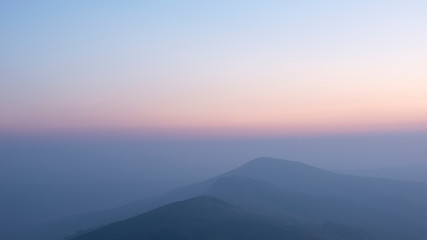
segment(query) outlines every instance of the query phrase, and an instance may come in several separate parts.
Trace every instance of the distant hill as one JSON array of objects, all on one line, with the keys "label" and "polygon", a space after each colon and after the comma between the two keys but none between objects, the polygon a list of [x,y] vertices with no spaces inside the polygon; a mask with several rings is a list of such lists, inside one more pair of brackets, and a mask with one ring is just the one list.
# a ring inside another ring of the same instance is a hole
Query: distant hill
[{"label": "distant hill", "polygon": [[54,222],[44,227],[43,231],[33,234],[31,239],[50,240],[56,240],[82,229],[97,227],[138,215],[173,202],[180,201],[204,195],[209,195],[223,200],[233,205],[279,219],[290,224],[293,220],[318,225],[329,223],[346,225],[367,233],[368,239],[378,239],[399,240],[403,239],[422,240],[427,239],[427,183],[408,182],[388,179],[354,176],[335,173],[310,166],[302,163],[270,158],[258,158],[247,163],[242,166],[214,178],[184,187],[159,196],[135,202],[119,208],[74,216]]},{"label": "distant hill", "polygon": [[378,177],[393,179],[397,179],[407,181],[412,181],[427,182],[427,165],[417,165],[413,166],[391,167],[387,168],[365,169],[356,169],[336,170],[345,174],[359,175],[358,176]]},{"label": "distant hill", "polygon": [[[285,190],[271,183],[240,176],[231,176],[218,178],[206,194],[219,198],[238,206],[278,218],[285,222],[291,223],[295,221],[321,225],[327,223],[340,224],[349,226],[361,232],[368,239],[416,239],[417,235],[427,236],[427,231],[425,231],[426,221],[422,218],[427,216],[425,209],[421,207],[408,207],[406,201],[401,201],[394,199],[389,199],[392,204],[384,203],[380,198],[374,201],[361,201],[343,198],[331,195],[325,195],[309,194],[291,190]],[[399,206],[396,209],[389,205]]]},{"label": "distant hill", "polygon": [[206,196],[202,196],[187,200],[173,203],[156,209],[135,217],[122,221],[114,223],[70,239],[77,240],[193,240],[198,240],[202,239],[207,240],[253,240],[266,239],[273,240],[294,239],[303,240],[362,239],[353,237],[349,238],[340,237],[328,232],[328,228],[317,229],[317,231],[301,225],[286,225],[276,219],[244,210],[228,204],[216,198]]}]

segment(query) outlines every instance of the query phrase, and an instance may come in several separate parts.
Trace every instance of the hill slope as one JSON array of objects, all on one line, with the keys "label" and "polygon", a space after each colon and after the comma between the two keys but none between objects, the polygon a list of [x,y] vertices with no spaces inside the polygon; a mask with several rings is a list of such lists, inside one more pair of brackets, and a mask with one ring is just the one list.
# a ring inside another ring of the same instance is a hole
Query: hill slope
[{"label": "hill slope", "polygon": [[130,219],[114,223],[80,236],[71,239],[76,240],[187,240],[194,240],[198,239],[215,240],[252,240],[265,239],[274,240],[291,239],[308,240],[345,239],[334,236],[329,236],[324,232],[314,232],[303,227],[285,225],[275,219],[257,214],[235,207],[215,198],[206,196],[202,196],[193,199],[177,202],[167,205]]},{"label": "hill slope", "polygon": [[[319,195],[303,193],[296,191],[282,189],[271,183],[246,177],[236,176],[218,178],[206,194],[222,199],[233,204],[247,209],[279,218],[283,221],[290,222],[296,221],[314,224],[323,224],[327,223],[347,225],[364,233],[367,239],[424,239],[417,236],[427,236],[425,229],[427,225],[426,220],[411,213],[401,213],[401,209],[389,209],[387,205],[380,202],[373,202],[369,203],[327,195]],[[396,203],[407,210],[418,211],[418,215],[427,216],[426,210],[412,206],[406,206],[402,203]]]}]

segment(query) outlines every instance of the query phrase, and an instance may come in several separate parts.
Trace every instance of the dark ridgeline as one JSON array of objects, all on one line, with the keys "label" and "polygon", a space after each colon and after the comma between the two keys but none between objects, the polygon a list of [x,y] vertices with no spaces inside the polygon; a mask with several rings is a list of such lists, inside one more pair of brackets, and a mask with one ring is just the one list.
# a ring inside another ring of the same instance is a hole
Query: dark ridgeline
[{"label": "dark ridgeline", "polygon": [[[211,239],[250,239],[254,236],[264,235],[271,231],[273,235],[264,239],[274,239],[278,237],[288,239],[383,239],[396,240],[407,239],[422,240],[427,239],[427,184],[377,178],[361,177],[339,174],[327,171],[296,162],[269,158],[259,158],[231,171],[206,181],[181,188],[160,196],[132,203],[119,208],[70,217],[45,226],[44,231],[33,234],[32,239],[54,240],[82,229],[95,228],[95,230],[84,233],[74,238],[83,240],[112,239],[210,239],[206,236],[217,236]],[[253,229],[253,235],[245,233],[249,229]],[[107,226],[114,221],[130,218]],[[199,197],[208,195],[212,197]]]},{"label": "dark ridgeline", "polygon": [[[323,229],[313,229],[300,225],[287,225],[278,219],[248,211],[231,205],[216,198],[208,196],[201,196],[187,200],[172,203],[148,212],[139,216],[111,224],[101,228],[76,237],[72,237],[69,239],[80,240],[138,240],[142,239],[147,240],[197,240],[201,239],[212,240],[233,240],[237,239],[256,240],[262,239],[277,240],[289,239],[308,240],[349,239],[361,239],[351,235],[350,238],[341,238],[335,226],[324,227]],[[346,228],[343,233],[349,235]]]}]

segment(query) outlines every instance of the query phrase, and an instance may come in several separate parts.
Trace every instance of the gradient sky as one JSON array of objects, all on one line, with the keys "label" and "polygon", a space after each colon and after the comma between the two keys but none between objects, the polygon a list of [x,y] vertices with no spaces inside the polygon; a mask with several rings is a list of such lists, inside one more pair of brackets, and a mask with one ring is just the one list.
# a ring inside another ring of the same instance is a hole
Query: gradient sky
[{"label": "gradient sky", "polygon": [[139,131],[155,133],[200,132],[211,134],[302,134],[369,131],[427,130],[427,2],[414,0],[400,1],[385,0],[353,1],[99,1],[6,1],[0,1],[0,132],[100,131]]}]

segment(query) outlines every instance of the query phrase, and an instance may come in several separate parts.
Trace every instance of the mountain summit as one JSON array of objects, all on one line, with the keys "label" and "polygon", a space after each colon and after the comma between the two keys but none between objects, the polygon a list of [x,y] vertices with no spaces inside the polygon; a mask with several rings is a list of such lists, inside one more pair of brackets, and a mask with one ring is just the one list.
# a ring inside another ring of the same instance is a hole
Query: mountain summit
[{"label": "mountain summit", "polygon": [[249,166],[268,167],[297,168],[302,168],[306,167],[311,168],[315,168],[311,166],[300,162],[287,160],[269,157],[260,157],[249,161],[245,164],[240,167],[241,168]]},{"label": "mountain summit", "polygon": [[290,177],[295,176],[295,177],[307,175],[313,176],[313,174],[318,175],[322,175],[331,174],[328,171],[313,167],[309,165],[299,162],[279,159],[266,157],[257,158],[248,162],[245,164],[225,174],[226,175],[243,175],[254,178],[259,177],[264,178],[272,175],[277,177],[286,175]]}]

